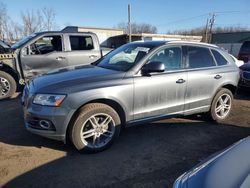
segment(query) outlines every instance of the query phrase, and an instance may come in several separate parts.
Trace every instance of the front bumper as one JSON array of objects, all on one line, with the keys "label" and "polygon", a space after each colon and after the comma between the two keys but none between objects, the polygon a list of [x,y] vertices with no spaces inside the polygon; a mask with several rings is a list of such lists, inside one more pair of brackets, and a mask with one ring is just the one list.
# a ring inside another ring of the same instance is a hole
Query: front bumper
[{"label": "front bumper", "polygon": [[239,81],[239,85],[238,83],[239,87],[243,87],[250,88],[250,71],[242,71],[241,74],[240,80]]},{"label": "front bumper", "polygon": [[43,130],[35,129],[30,127],[28,123],[25,123],[25,126],[28,131],[34,134],[35,134],[51,139],[55,140],[62,141],[65,143],[66,142],[66,138],[65,134],[59,135],[61,134],[57,134],[55,131]]},{"label": "front bumper", "polygon": [[244,79],[245,78],[241,78],[238,85],[239,87],[250,88],[250,79],[249,81]]},{"label": "front bumper", "polygon": [[[68,108],[69,107],[53,107],[37,105],[32,103],[27,105],[24,104],[23,108],[24,114],[25,126],[27,130],[35,134],[52,139],[66,142],[66,134],[68,125],[72,116],[74,112],[73,110]],[[40,125],[40,122],[44,120],[51,123],[51,126],[47,129]]]}]

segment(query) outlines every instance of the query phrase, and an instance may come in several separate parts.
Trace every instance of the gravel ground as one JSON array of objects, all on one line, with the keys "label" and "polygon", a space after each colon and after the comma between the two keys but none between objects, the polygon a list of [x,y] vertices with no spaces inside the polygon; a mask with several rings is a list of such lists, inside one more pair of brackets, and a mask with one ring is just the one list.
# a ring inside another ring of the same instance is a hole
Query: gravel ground
[{"label": "gravel ground", "polygon": [[64,145],[63,143],[43,138],[27,132],[23,126],[22,110],[19,99],[0,101],[0,187],[36,187],[47,188],[84,187],[88,188],[97,187],[123,187],[142,188],[171,187],[175,179],[184,172],[201,161],[201,160],[241,139],[250,135],[250,92],[241,91],[236,98],[232,115],[225,124],[221,125],[204,121],[199,117],[176,118],[148,124],[127,128],[122,133],[120,137],[111,148],[103,152],[95,154],[80,154],[69,145]]}]

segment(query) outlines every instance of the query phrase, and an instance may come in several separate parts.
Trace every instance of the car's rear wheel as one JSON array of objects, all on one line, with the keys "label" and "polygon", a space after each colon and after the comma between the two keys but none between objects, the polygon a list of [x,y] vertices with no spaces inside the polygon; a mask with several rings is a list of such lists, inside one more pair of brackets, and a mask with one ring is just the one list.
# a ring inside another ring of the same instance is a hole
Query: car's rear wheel
[{"label": "car's rear wheel", "polygon": [[119,116],[115,110],[109,106],[105,104],[99,103],[91,103],[86,105],[81,109],[76,118],[70,130],[70,138],[73,144],[79,151],[94,152],[98,152],[103,150],[109,147],[113,142],[115,138],[119,136],[121,126],[121,122]]},{"label": "car's rear wheel", "polygon": [[8,98],[12,96],[13,96],[16,91],[17,86],[15,81],[13,77],[7,73],[2,71],[0,71],[0,99],[3,99]]},{"label": "car's rear wheel", "polygon": [[233,103],[233,95],[231,91],[225,88],[222,88],[215,96],[212,102],[212,103],[210,111],[210,116],[212,119],[213,120],[218,122],[222,122],[227,119],[231,112]]}]

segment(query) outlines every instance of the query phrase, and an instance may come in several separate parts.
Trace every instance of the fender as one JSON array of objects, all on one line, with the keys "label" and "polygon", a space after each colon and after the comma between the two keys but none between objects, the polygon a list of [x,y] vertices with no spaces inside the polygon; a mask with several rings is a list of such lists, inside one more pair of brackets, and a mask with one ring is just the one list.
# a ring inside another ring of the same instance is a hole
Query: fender
[{"label": "fender", "polygon": [[11,52],[13,53],[0,54],[0,70],[1,70],[10,74],[16,81],[18,83],[22,85],[24,84],[24,80],[22,74],[22,70],[20,70],[20,67],[18,63],[17,54],[15,52]]},{"label": "fender", "polygon": [[19,73],[14,69],[8,65],[4,63],[1,61],[0,62],[0,70],[9,74],[15,79],[17,83],[19,82],[20,84],[20,79],[21,81]]}]

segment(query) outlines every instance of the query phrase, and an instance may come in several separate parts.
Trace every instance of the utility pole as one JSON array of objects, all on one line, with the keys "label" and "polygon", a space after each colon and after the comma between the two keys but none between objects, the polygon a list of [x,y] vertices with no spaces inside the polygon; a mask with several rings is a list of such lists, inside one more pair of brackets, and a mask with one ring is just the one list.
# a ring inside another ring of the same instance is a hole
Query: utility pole
[{"label": "utility pole", "polygon": [[210,35],[209,41],[211,44],[212,40],[212,29],[215,22],[215,13],[213,13],[211,19],[210,17],[210,21],[209,24],[210,22],[210,27],[209,31]]},{"label": "utility pole", "polygon": [[205,41],[203,41],[207,43],[208,41],[208,25],[209,21],[207,17],[207,19],[205,31]]},{"label": "utility pole", "polygon": [[131,7],[129,3],[128,6],[128,26],[129,38],[129,42],[133,41],[132,40],[131,33]]}]

